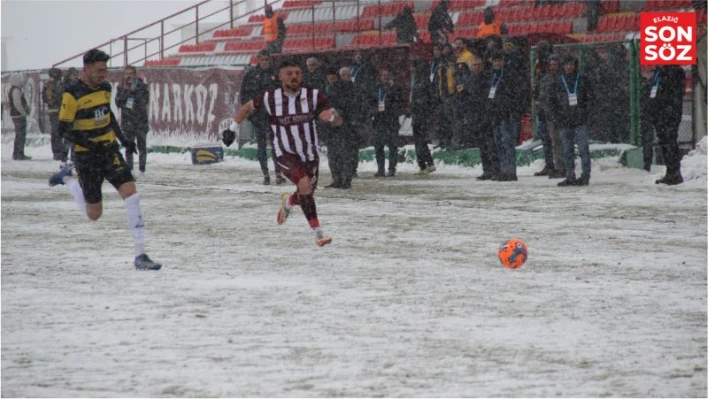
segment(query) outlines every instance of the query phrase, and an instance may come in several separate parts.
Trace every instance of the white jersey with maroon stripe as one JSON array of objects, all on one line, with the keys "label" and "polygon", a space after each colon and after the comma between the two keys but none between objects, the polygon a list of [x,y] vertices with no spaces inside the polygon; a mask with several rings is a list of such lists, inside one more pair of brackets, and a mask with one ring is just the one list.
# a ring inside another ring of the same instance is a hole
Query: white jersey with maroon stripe
[{"label": "white jersey with maroon stripe", "polygon": [[272,139],[274,152],[276,157],[286,153],[297,155],[303,162],[312,161],[319,159],[320,145],[317,133],[316,120],[321,112],[330,108],[329,100],[321,91],[303,86],[298,94],[292,95],[284,92],[282,88],[268,90],[253,99],[253,104],[256,109],[264,108],[270,117],[270,124],[273,135]]}]

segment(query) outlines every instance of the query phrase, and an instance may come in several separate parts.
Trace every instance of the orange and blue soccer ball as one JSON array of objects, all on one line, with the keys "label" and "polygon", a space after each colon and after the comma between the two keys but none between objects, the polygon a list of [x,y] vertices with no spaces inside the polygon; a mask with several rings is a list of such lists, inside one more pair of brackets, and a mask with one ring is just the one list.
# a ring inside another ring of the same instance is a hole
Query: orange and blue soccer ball
[{"label": "orange and blue soccer ball", "polygon": [[528,257],[528,247],[521,239],[513,238],[506,241],[498,248],[498,257],[503,265],[508,268],[518,268],[524,265]]}]

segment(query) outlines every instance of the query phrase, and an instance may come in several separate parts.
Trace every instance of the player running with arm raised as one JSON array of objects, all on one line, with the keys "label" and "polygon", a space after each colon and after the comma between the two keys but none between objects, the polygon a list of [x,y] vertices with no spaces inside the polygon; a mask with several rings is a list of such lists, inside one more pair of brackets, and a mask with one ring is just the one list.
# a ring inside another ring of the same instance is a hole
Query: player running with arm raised
[{"label": "player running with arm raised", "polygon": [[[269,117],[274,154],[284,176],[296,185],[296,191],[291,194],[283,194],[281,207],[277,216],[277,224],[282,224],[287,220],[293,206],[300,205],[310,226],[315,233],[317,245],[322,246],[329,244],[333,240],[324,234],[317,216],[314,194],[318,182],[320,145],[316,125],[316,118],[341,126],[342,119],[324,94],[320,90],[302,86],[302,68],[292,61],[284,61],[279,67],[279,79],[282,87],[266,91],[239,108],[235,123],[240,123],[246,119],[248,115],[258,109],[265,109]],[[223,132],[223,141],[228,147],[235,139],[235,125]]]}]

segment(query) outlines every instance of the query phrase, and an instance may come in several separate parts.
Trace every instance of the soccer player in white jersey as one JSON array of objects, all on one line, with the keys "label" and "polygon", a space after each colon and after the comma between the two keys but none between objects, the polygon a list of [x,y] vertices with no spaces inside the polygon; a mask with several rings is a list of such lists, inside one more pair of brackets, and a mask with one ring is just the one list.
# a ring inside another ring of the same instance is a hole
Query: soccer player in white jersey
[{"label": "soccer player in white jersey", "polygon": [[[325,94],[318,89],[302,86],[302,68],[292,61],[284,61],[279,67],[279,79],[282,87],[266,91],[240,107],[235,123],[240,123],[246,119],[248,115],[258,109],[265,109],[269,117],[274,154],[284,176],[296,184],[296,191],[291,194],[283,194],[281,207],[277,216],[277,224],[282,224],[287,220],[293,206],[300,205],[310,226],[316,235],[316,242],[319,247],[331,243],[332,239],[324,233],[317,216],[314,194],[318,181],[320,145],[316,125],[316,118],[341,126],[342,118],[330,104]],[[235,125],[223,132],[224,143],[228,146],[235,140]]]}]

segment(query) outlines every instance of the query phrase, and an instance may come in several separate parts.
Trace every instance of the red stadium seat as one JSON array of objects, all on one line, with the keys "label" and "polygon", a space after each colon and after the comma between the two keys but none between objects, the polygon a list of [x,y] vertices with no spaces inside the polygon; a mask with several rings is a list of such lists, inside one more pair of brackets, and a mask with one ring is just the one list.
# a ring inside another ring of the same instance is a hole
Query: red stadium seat
[{"label": "red stadium seat", "polygon": [[471,26],[460,29],[460,30],[455,32],[455,36],[457,37],[457,36],[465,38],[475,38],[478,28],[477,26]]},{"label": "red stadium seat", "polygon": [[517,22],[522,20],[523,16],[522,17],[524,8],[512,8],[514,9],[510,9],[506,19],[504,20],[511,22]]},{"label": "red stadium seat", "polygon": [[601,2],[600,12],[604,15],[614,13],[616,13],[620,11],[620,5],[619,0],[606,0]]},{"label": "red stadium seat", "polygon": [[534,7],[530,6],[526,6],[528,7],[523,7],[521,12],[520,19],[518,20],[524,21],[528,21],[532,19],[533,19],[533,17]]},{"label": "red stadium seat", "polygon": [[[430,13],[425,13],[423,14],[415,14],[414,16],[416,24],[417,29],[426,28],[427,28],[431,15]],[[459,25],[459,21],[458,19],[458,23]]]}]

